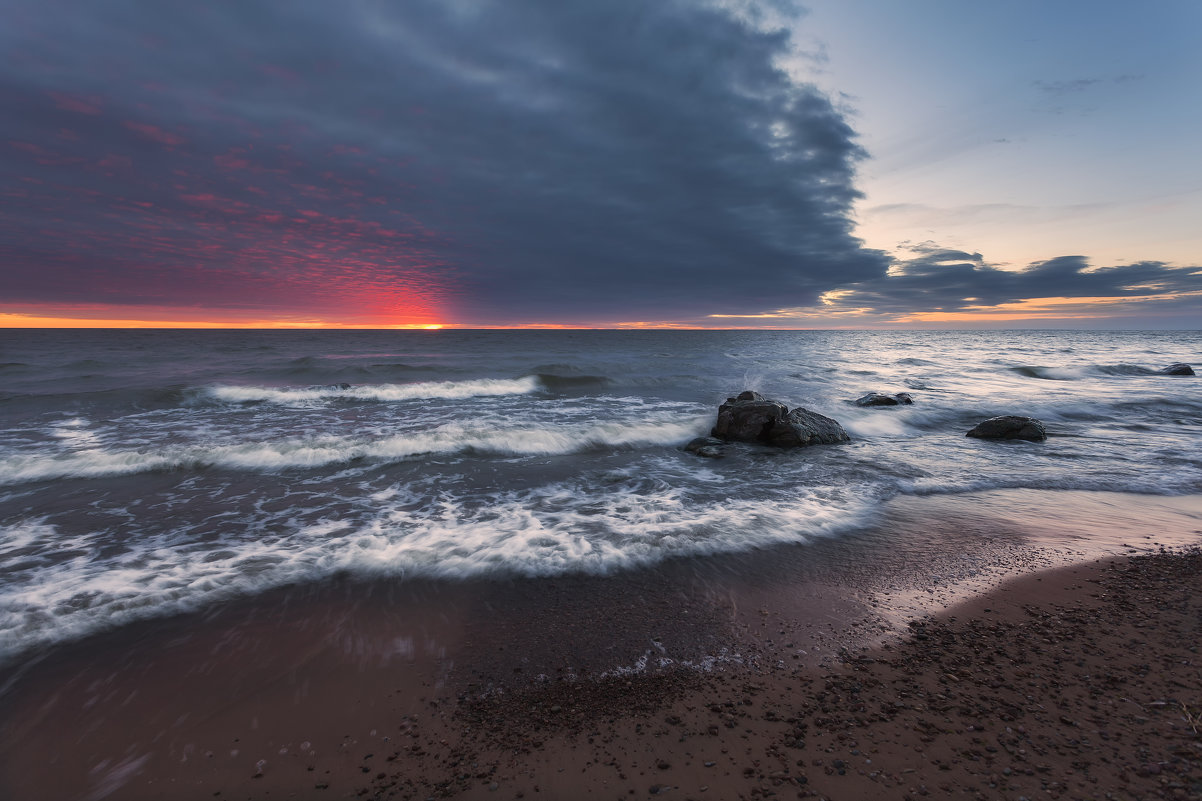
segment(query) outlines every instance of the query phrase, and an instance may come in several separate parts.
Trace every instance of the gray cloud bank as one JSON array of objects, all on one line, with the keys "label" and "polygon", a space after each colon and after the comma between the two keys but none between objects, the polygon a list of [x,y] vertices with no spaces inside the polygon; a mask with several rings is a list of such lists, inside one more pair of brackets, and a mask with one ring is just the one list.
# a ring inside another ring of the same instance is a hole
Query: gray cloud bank
[{"label": "gray cloud bank", "polygon": [[1034,316],[1056,320],[1059,308],[1064,319],[1094,312],[1111,319],[1139,315],[1145,322],[1196,327],[1198,307],[1202,306],[1202,267],[1176,267],[1156,260],[1108,267],[1094,267],[1084,255],[1062,256],[1029,265],[1025,270],[1000,269],[988,264],[982,254],[947,248],[929,242],[909,246],[908,258],[896,259],[887,276],[851,283],[816,306],[781,311],[782,315],[812,321],[824,315],[838,316],[853,313],[864,322],[888,323],[927,313],[969,314],[1026,301],[1056,300]]},{"label": "gray cloud bank", "polygon": [[1021,271],[1003,270],[988,266],[980,254],[929,246],[916,248],[914,257],[899,262],[889,277],[865,285],[853,286],[855,302],[871,307],[875,312],[898,314],[919,311],[965,311],[974,307],[993,306],[1035,298],[1086,297],[1111,297],[1140,298],[1202,291],[1202,270],[1173,268],[1161,262],[1145,262],[1094,269],[1084,256],[1063,256],[1034,264]]},{"label": "gray cloud bank", "polygon": [[[778,68],[799,53],[784,25],[801,13],[779,3],[702,1],[404,0],[167,3],[109,2],[63,4],[14,0],[0,33],[0,255],[5,302],[20,304],[140,304],[382,322],[405,310],[461,323],[704,321],[709,314],[752,315],[774,309],[807,309],[819,325],[823,313],[863,310],[866,322],[922,311],[955,311],[1031,298],[1109,296],[1147,299],[1199,290],[1199,271],[1150,262],[1093,270],[1081,256],[1054,258],[1019,272],[992,269],[980,255],[924,245],[897,261],[854,237],[855,167],[865,156],[842,112],[821,92]],[[1051,95],[1087,89],[1094,79],[1042,85]],[[1158,304],[1197,310],[1195,297]],[[848,290],[822,304],[823,292]]]},{"label": "gray cloud bank", "polygon": [[351,0],[344,2],[77,3],[66,15],[59,4],[11,3],[0,42],[8,56],[0,67],[0,99],[10,111],[0,122],[0,176],[20,189],[4,194],[0,249],[22,274],[16,300],[33,303],[93,298],[126,303],[169,303],[203,296],[209,304],[236,306],[278,288],[301,304],[315,301],[296,286],[346,279],[348,269],[382,292],[426,284],[465,318],[482,321],[651,319],[809,303],[835,285],[883,276],[889,259],[855,239],[850,215],[859,150],[853,131],[825,95],[776,68],[792,47],[790,36],[711,3],[631,0],[581,3],[552,0]]}]

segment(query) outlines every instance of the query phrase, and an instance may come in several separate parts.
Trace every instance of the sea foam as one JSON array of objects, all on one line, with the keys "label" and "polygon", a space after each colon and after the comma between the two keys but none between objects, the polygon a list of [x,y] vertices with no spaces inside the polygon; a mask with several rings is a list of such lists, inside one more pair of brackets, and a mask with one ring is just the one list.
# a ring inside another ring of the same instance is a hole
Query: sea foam
[{"label": "sea foam", "polygon": [[640,419],[612,420],[582,424],[557,422],[503,426],[485,422],[451,422],[430,429],[376,437],[360,435],[338,436],[287,437],[260,441],[181,445],[135,450],[73,447],[56,454],[32,453],[8,453],[0,466],[0,485],[63,478],[94,478],[167,470],[191,470],[214,467],[236,470],[270,471],[315,468],[362,460],[383,463],[427,455],[467,453],[497,456],[561,455],[596,449],[676,445],[705,430],[706,419],[660,413]]},{"label": "sea foam", "polygon": [[481,379],[462,381],[425,382],[408,384],[334,385],[303,387],[275,387],[220,385],[208,388],[207,394],[210,398],[227,403],[271,403],[288,405],[337,400],[392,402],[427,399],[459,399],[475,397],[528,394],[539,390],[542,386],[536,376],[529,376],[515,379]]},{"label": "sea foam", "polygon": [[[672,487],[636,492],[629,483],[585,492],[578,483],[557,483],[522,492],[499,492],[485,505],[468,504],[446,492],[435,501],[410,487],[396,485],[362,498],[358,508],[373,510],[352,520],[319,519],[310,523],[296,523],[293,510],[282,510],[263,535],[228,536],[217,542],[201,542],[184,528],[145,536],[123,554],[101,556],[104,534],[98,531],[67,537],[41,520],[26,520],[0,530],[0,570],[42,558],[40,570],[25,570],[0,588],[0,659],[38,643],[72,638],[137,619],[198,609],[214,602],[252,594],[290,583],[320,580],[338,574],[368,578],[418,576],[457,579],[487,575],[547,576],[572,572],[599,574],[657,563],[668,557],[722,553],[825,536],[849,528],[871,511],[871,505],[857,493],[825,488],[793,491],[759,499],[699,499]],[[50,558],[66,542],[78,556],[65,560]]]}]

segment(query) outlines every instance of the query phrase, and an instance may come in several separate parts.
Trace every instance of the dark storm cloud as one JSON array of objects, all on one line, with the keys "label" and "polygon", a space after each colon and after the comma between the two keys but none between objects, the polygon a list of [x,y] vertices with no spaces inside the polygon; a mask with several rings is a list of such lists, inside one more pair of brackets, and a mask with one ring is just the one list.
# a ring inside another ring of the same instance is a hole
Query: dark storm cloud
[{"label": "dark storm cloud", "polygon": [[[896,315],[929,311],[961,312],[1029,299],[1052,298],[1115,298],[1138,299],[1202,292],[1202,268],[1176,268],[1161,262],[1144,262],[1094,269],[1083,256],[1064,256],[1033,264],[1021,271],[1002,270],[987,265],[981,255],[927,244],[912,248],[915,257],[895,263],[887,277],[845,287],[853,292],[838,299],[838,306],[867,309],[874,314]],[[1196,297],[1189,302],[1197,305]]]},{"label": "dark storm cloud", "polygon": [[639,319],[806,304],[837,284],[882,276],[888,259],[853,238],[849,218],[858,150],[853,132],[825,95],[779,71],[775,63],[791,51],[790,37],[746,12],[700,2],[596,2],[434,0],[266,3],[241,1],[197,3],[36,3],[10,3],[0,41],[1,241],[8,301],[188,304],[218,308],[376,310],[452,305],[466,320]]}]

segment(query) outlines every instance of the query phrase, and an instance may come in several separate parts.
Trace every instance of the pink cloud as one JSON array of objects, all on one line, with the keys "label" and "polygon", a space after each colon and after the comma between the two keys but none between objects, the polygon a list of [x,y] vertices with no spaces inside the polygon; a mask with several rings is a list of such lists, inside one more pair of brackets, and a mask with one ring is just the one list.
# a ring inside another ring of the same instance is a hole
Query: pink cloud
[{"label": "pink cloud", "polygon": [[126,121],[124,124],[126,128],[142,135],[161,144],[169,146],[177,146],[181,144],[185,141],[182,137],[164,130],[156,126],[148,124],[131,121]]},{"label": "pink cloud", "polygon": [[55,102],[56,107],[62,110],[91,115],[100,115],[102,108],[98,100],[94,98],[85,99],[78,96],[57,92],[48,93]]}]

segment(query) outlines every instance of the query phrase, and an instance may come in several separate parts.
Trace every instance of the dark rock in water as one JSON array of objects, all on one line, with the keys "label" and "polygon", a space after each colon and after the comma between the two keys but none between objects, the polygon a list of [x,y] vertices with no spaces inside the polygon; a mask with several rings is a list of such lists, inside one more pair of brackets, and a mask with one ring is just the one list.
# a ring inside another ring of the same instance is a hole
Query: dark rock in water
[{"label": "dark rock in water", "polygon": [[340,383],[335,385],[338,389],[343,390],[348,390],[352,388],[352,385],[348,383]]},{"label": "dark rock in water", "polygon": [[1047,437],[1046,430],[1044,424],[1035,418],[1020,416],[1007,415],[988,419],[980,423],[968,432],[965,436],[986,439],[1019,439],[1033,441],[1044,441]]},{"label": "dark rock in water", "polygon": [[754,392],[746,391],[734,398],[729,398],[719,408],[717,421],[711,433],[712,437],[722,440],[761,443],[784,447],[797,447],[818,444],[829,444],[849,440],[848,435],[837,421],[802,408],[789,411],[785,404],[764,397]]},{"label": "dark rock in water", "polygon": [[699,437],[692,440],[684,446],[684,451],[708,458],[721,458],[725,453],[724,449],[725,441],[712,437]]},{"label": "dark rock in water", "polygon": [[1180,376],[1192,376],[1197,375],[1190,365],[1183,363],[1176,363],[1157,371],[1158,374]]},{"label": "dark rock in water", "polygon": [[779,402],[767,399],[755,392],[745,390],[735,398],[729,398],[719,408],[717,421],[710,435],[725,440],[752,442],[759,442],[765,431],[788,414],[787,406]]},{"label": "dark rock in water", "polygon": [[789,412],[783,421],[778,421],[768,433],[767,442],[778,447],[799,447],[818,444],[831,444],[850,440],[848,434],[836,420],[800,407]]},{"label": "dark rock in water", "polygon": [[913,404],[913,397],[908,393],[899,393],[891,395],[875,392],[871,392],[859,398],[854,401],[855,405],[862,407],[909,405]]}]

